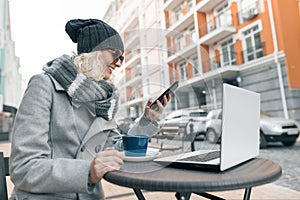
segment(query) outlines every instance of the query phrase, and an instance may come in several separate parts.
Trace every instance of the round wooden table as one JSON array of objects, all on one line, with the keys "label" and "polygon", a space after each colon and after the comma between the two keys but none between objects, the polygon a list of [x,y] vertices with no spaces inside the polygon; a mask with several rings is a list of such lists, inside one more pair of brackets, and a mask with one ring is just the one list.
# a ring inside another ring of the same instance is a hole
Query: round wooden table
[{"label": "round wooden table", "polygon": [[156,191],[163,191],[176,192],[176,197],[179,199],[183,197],[188,200],[192,192],[193,193],[210,198],[209,194],[205,192],[232,190],[245,188],[244,199],[249,199],[250,197],[252,187],[272,182],[278,179],[282,173],[281,167],[276,163],[270,160],[262,158],[255,158],[240,165],[222,172],[191,170],[167,167],[152,161],[146,162],[126,162],[120,171],[110,172],[105,175],[104,179],[109,182],[117,185],[132,188],[139,199],[145,199],[141,191],[141,190]]}]

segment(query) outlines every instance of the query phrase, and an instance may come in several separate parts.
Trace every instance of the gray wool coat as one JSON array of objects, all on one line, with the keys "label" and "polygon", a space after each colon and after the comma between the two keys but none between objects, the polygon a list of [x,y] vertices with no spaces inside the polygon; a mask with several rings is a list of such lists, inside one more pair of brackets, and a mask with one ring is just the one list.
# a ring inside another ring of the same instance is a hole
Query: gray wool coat
[{"label": "gray wool coat", "polygon": [[[89,110],[82,104],[75,104],[70,101],[69,97],[63,87],[49,75],[45,74],[40,74],[32,77],[29,83],[16,116],[12,137],[12,148],[10,158],[10,169],[11,179],[15,186],[12,194],[11,199],[26,200],[44,200],[81,199],[86,200],[105,199],[102,189],[101,183],[93,185],[88,185],[89,168],[94,155],[98,152],[109,146],[113,146],[115,143],[113,139],[118,134],[116,130],[117,126],[114,120],[107,121],[100,117],[96,117],[94,112]],[[142,116],[139,121],[130,131],[131,134],[143,134],[152,135],[157,132],[158,128],[157,123],[150,123]]]}]

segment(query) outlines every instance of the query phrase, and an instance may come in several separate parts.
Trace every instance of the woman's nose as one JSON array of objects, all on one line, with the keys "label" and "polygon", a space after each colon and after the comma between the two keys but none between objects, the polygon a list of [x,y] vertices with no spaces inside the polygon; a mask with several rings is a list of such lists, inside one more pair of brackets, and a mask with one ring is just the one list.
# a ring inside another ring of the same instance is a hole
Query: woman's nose
[{"label": "woman's nose", "polygon": [[122,63],[122,62],[119,58],[118,61],[113,63],[115,67],[121,67]]}]

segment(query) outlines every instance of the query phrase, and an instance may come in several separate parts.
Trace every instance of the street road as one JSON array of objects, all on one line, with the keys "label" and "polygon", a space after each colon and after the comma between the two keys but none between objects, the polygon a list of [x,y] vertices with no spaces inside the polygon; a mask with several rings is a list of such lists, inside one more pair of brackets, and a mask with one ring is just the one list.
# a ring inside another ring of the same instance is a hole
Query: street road
[{"label": "street road", "polygon": [[[268,148],[264,149],[260,149],[260,153],[259,157],[267,158],[279,164],[282,168],[283,173],[281,177],[276,181],[272,183],[295,190],[300,191],[300,138],[297,142],[294,146],[288,147],[283,146],[281,143],[277,143],[269,144]],[[219,144],[212,145],[206,142],[202,141],[195,141],[195,150],[204,149],[219,149]],[[186,151],[190,149],[190,145],[186,141],[184,150],[185,149]],[[173,144],[181,145],[178,142],[172,141]]]},{"label": "street road", "polygon": [[275,182],[274,183],[281,186],[289,188],[295,190],[300,191],[300,143],[298,138],[298,141],[294,146],[290,147],[285,147],[280,144],[281,143],[269,145],[267,149],[261,149],[260,152],[260,157],[268,158],[269,159],[273,161],[278,163],[282,168],[283,169],[283,173],[281,177]]}]

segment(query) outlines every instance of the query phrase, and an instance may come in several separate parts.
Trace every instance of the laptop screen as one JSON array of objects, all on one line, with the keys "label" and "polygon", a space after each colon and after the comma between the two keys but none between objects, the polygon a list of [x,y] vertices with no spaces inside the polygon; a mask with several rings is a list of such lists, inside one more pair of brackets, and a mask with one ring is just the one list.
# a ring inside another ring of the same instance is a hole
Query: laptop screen
[{"label": "laptop screen", "polygon": [[260,95],[254,92],[227,84],[223,84],[222,123],[221,146],[221,170],[225,169],[245,161],[251,158],[256,157],[259,153],[259,129],[260,107]]}]

